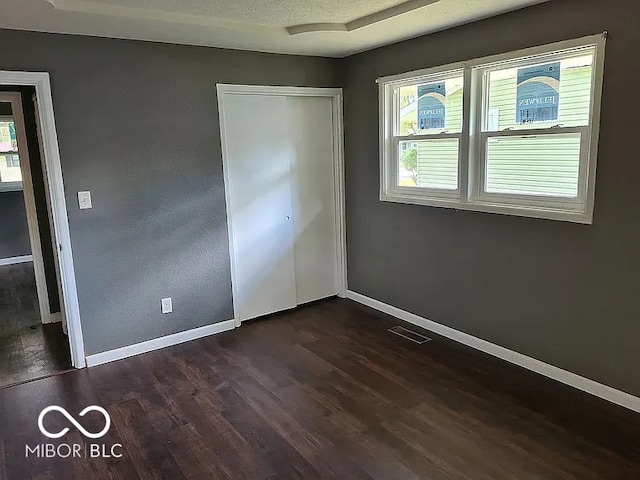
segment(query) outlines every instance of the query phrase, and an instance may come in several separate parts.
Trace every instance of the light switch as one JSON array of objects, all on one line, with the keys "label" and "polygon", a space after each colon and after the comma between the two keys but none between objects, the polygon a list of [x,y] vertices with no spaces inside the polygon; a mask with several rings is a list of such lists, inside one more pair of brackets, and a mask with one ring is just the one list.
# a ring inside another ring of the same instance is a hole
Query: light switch
[{"label": "light switch", "polygon": [[81,210],[84,209],[90,209],[92,208],[92,204],[91,195],[90,191],[80,191],[82,192],[78,192],[78,197],[79,207]]}]

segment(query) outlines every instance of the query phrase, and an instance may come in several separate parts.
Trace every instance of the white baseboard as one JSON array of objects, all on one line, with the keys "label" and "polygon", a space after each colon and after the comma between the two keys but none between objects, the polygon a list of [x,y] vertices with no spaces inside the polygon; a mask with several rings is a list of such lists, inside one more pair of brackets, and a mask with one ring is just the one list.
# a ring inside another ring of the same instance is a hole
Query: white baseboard
[{"label": "white baseboard", "polygon": [[24,256],[21,256],[5,258],[1,258],[0,261],[0,266],[11,265],[30,262],[34,261],[32,255],[28,255]]},{"label": "white baseboard", "polygon": [[235,320],[229,320],[173,334],[143,342],[92,355],[86,356],[86,363],[88,367],[91,367],[160,349],[215,334],[231,330],[235,328]]},{"label": "white baseboard", "polygon": [[62,314],[59,312],[55,313],[49,313],[42,315],[42,324],[46,324],[57,323],[62,322]]},{"label": "white baseboard", "polygon": [[468,346],[540,374],[606,400],[640,413],[640,398],[562,369],[508,349],[427,319],[352,291],[347,291],[347,298],[415,325]]}]

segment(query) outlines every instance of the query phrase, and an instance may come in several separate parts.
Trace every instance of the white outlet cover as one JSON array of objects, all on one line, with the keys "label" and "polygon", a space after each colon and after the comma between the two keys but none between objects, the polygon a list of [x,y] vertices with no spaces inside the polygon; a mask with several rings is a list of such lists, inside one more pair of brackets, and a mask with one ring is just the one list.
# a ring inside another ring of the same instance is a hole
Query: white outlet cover
[{"label": "white outlet cover", "polygon": [[167,297],[169,298],[163,298],[161,301],[162,313],[165,314],[172,313],[172,301],[171,297]]},{"label": "white outlet cover", "polygon": [[85,209],[91,209],[92,207],[91,192],[89,191],[82,191],[78,192],[78,200],[80,210]]}]

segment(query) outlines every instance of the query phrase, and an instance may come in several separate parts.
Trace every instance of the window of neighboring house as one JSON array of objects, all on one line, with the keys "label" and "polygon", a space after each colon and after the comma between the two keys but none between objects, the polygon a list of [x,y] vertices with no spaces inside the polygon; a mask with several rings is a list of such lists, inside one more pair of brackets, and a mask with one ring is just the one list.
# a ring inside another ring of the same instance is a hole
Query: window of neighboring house
[{"label": "window of neighboring house", "polygon": [[19,156],[16,154],[8,154],[10,155],[5,155],[6,165],[7,168],[20,168]]},{"label": "window of neighboring house", "polygon": [[381,200],[493,212],[588,223],[592,222],[601,89],[603,76],[605,36],[600,35],[429,70],[380,79],[381,105]]},{"label": "window of neighboring house", "polygon": [[14,123],[12,119],[8,118],[0,118],[0,191],[22,190],[22,178],[19,155],[17,151],[17,142]]}]

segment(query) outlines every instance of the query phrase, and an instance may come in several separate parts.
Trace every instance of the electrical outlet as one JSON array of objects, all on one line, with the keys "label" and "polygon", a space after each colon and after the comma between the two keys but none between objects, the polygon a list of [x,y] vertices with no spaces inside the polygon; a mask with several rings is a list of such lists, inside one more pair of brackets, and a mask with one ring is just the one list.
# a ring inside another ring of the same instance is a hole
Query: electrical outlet
[{"label": "electrical outlet", "polygon": [[80,191],[82,192],[78,192],[78,197],[79,207],[81,210],[84,209],[90,209],[92,208],[92,204],[91,195],[90,191]]},{"label": "electrical outlet", "polygon": [[172,313],[172,299],[173,298],[169,297],[167,298],[163,298],[161,301],[161,306],[162,312],[163,314],[167,314]]}]

